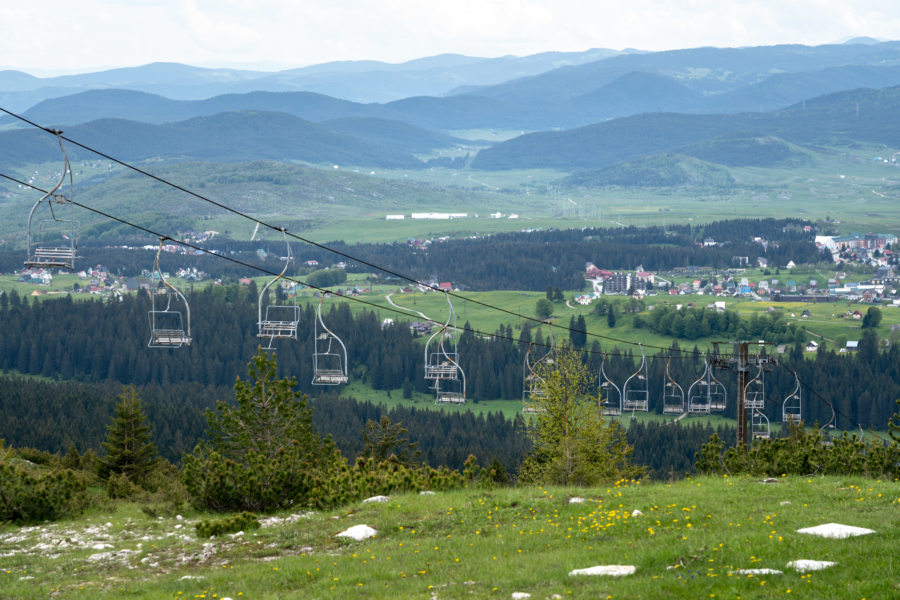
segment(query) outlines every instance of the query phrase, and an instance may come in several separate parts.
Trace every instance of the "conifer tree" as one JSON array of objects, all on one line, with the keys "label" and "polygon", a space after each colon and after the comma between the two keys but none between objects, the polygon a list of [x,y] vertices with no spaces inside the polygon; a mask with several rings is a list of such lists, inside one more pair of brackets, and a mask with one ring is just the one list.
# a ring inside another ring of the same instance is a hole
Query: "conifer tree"
[{"label": "conifer tree", "polygon": [[209,441],[198,444],[193,453],[183,456],[183,480],[196,506],[217,510],[245,510],[266,512],[312,502],[319,481],[339,466],[340,455],[330,439],[321,439],[312,426],[312,411],[307,406],[305,396],[296,389],[297,383],[295,378],[277,378],[276,356],[268,356],[260,349],[249,365],[248,381],[236,380],[234,404],[219,400],[215,411],[207,411],[207,430]]},{"label": "conifer tree", "polygon": [[523,482],[566,485],[590,485],[639,475],[643,470],[631,464],[630,458],[632,449],[617,423],[607,423],[603,417],[597,398],[592,396],[595,381],[582,360],[581,354],[565,343],[556,350],[553,361],[542,362],[535,368],[544,393],[532,397],[533,419],[527,430],[535,448],[523,463],[519,479]]},{"label": "conifer tree", "polygon": [[100,474],[104,479],[113,474],[125,474],[132,483],[141,484],[158,463],[157,449],[152,440],[151,432],[141,405],[141,400],[133,385],[124,388],[118,397],[119,401],[115,409],[115,415],[112,421],[107,427],[107,438],[102,444],[108,453],[100,460]]},{"label": "conifer tree", "polygon": [[366,422],[363,432],[364,447],[363,455],[381,461],[387,460],[392,454],[403,464],[410,464],[421,454],[416,448],[417,442],[410,442],[408,431],[401,422],[393,423],[387,415],[383,414],[378,422],[370,419]]}]

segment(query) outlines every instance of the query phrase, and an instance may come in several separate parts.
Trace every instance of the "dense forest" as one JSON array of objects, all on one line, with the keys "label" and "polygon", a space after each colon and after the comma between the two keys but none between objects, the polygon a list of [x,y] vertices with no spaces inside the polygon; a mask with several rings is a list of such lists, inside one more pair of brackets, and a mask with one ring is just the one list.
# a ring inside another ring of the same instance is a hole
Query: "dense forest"
[{"label": "dense forest", "polygon": [[[329,247],[345,255],[300,243],[292,244],[293,253],[300,261],[315,260],[323,267],[345,262],[347,272],[372,272],[378,270],[366,264],[384,266],[394,272],[422,281],[434,278],[471,290],[508,289],[542,291],[549,286],[569,290],[582,289],[586,261],[610,270],[632,270],[641,264],[646,270],[657,271],[691,266],[730,267],[734,256],[747,256],[752,265],[757,257],[766,257],[771,265],[782,265],[792,260],[798,264],[818,261],[819,255],[811,233],[802,231],[805,222],[794,219],[743,219],[696,225],[574,229],[498,234],[482,238],[438,241],[421,250],[408,243],[374,244],[330,243]],[[215,278],[235,279],[255,274],[243,263],[272,272],[279,272],[283,264],[278,258],[285,254],[284,242],[244,242],[215,240],[202,244],[204,248],[227,257],[233,261],[202,254],[189,255],[164,253],[160,260],[162,269],[172,272],[181,267],[195,267]],[[128,243],[135,245],[155,245],[157,240],[137,237],[107,240],[105,244],[83,241],[80,246],[81,266],[105,265],[113,275],[135,276],[152,267],[154,253],[144,250],[129,250],[113,247]],[[0,271],[20,270],[23,260],[22,252],[0,252]],[[717,240],[720,245],[702,246],[705,238]],[[297,271],[301,281],[309,274],[309,268]],[[752,240],[757,237],[768,240],[766,247]],[[391,274],[381,271],[378,276],[391,279]],[[260,259],[259,249],[265,250],[267,258]],[[401,286],[408,281],[393,278]]]},{"label": "dense forest", "polygon": [[[68,298],[32,303],[14,293],[0,296],[0,321],[5,335],[0,336],[0,369],[63,380],[106,381],[143,385],[198,384],[217,387],[231,386],[260,342],[256,336],[257,292],[254,286],[212,286],[191,295],[193,345],[174,352],[147,348],[149,299],[143,294],[109,302],[75,302]],[[815,387],[806,394],[808,421],[831,421],[829,402],[846,417],[842,426],[884,428],[900,391],[900,348],[878,349],[874,335],[863,336],[856,354],[838,355],[831,351],[820,351],[813,360],[804,360],[799,343],[778,359],[779,367],[766,375],[767,411],[772,420],[780,420],[780,404],[794,386],[792,370],[797,370],[802,380]],[[427,391],[421,342],[402,322],[385,328],[372,311],[352,312],[347,304],[338,305],[323,314],[324,321],[347,345],[350,377],[380,390]],[[460,363],[467,377],[467,394],[471,402],[521,398],[524,356],[530,342],[544,343],[541,332],[526,326],[518,331],[506,326],[487,339],[468,330],[467,324],[459,338]],[[670,372],[686,390],[704,369],[700,349],[687,351],[674,344],[670,350],[648,357],[648,377],[651,409],[660,412],[665,364],[671,354]],[[298,329],[299,341],[281,343],[277,351],[280,371],[296,377],[301,390],[311,394],[321,391],[311,384],[314,307],[305,306]],[[586,348],[591,371],[597,373],[605,352],[609,355],[605,369],[620,386],[641,361],[638,349],[624,352],[603,347],[596,341]],[[772,319],[761,317],[732,324],[733,331],[753,334]],[[731,390],[735,387],[734,372],[724,371],[718,376]]]},{"label": "dense forest", "polygon": [[[190,296],[194,342],[190,348],[168,351],[147,348],[149,302],[145,294],[109,301],[75,302],[69,298],[32,302],[13,293],[0,295],[0,367],[4,372],[47,378],[5,379],[0,387],[0,436],[12,444],[63,452],[73,442],[81,449],[96,447],[102,439],[114,397],[125,383],[138,385],[160,447],[172,461],[191,448],[203,430],[202,410],[231,395],[229,389],[256,349],[256,286],[210,286]],[[857,354],[839,355],[827,349],[806,360],[799,344],[792,345],[765,376],[765,411],[773,425],[781,420],[781,403],[794,387],[794,369],[803,385],[803,411],[806,422],[833,423],[842,429],[885,428],[900,394],[900,349],[879,350],[874,335],[864,335]],[[423,374],[422,343],[403,322],[384,328],[374,312],[353,313],[345,303],[326,312],[323,319],[348,344],[350,377],[403,396],[412,391],[429,392]],[[486,465],[497,459],[512,473],[525,451],[520,425],[495,416],[443,415],[423,409],[397,409],[389,416],[408,425],[428,463],[456,467],[472,452]],[[526,326],[519,331],[505,326],[489,339],[464,329],[459,339],[460,360],[467,377],[469,402],[522,398],[523,359],[531,341],[534,361],[543,350],[542,332]],[[311,385],[314,307],[304,307],[297,342],[282,343],[277,352],[281,373],[296,376],[300,390],[310,393],[321,430],[331,434],[349,456],[358,451],[362,426],[368,418],[377,418],[382,409],[337,398],[332,388],[325,392]],[[681,348],[675,342],[669,350],[648,357],[647,378],[651,412],[661,412],[665,369],[685,390],[699,377],[705,364],[701,350]],[[653,431],[659,442],[629,439],[637,447],[667,448],[657,459],[652,449],[639,456],[657,473],[682,473],[692,459],[694,437],[709,437],[690,434],[690,444]],[[604,369],[619,386],[636,370],[641,358],[638,349],[624,352],[593,343],[584,348],[591,373],[597,373],[606,351]],[[717,369],[716,375],[730,392],[724,416],[735,417],[736,373]]]},{"label": "dense forest", "polygon": [[[521,417],[509,422],[498,412],[483,416],[468,412],[448,413],[413,407],[396,407],[389,410],[371,403],[326,393],[312,400],[314,424],[320,435],[330,435],[346,457],[353,459],[363,451],[362,431],[367,421],[378,421],[385,415],[408,430],[410,440],[420,452],[419,460],[429,465],[461,469],[468,455],[475,455],[481,465],[489,465],[498,461],[510,475],[515,475],[519,465],[531,446]],[[114,382],[95,383],[51,382],[0,376],[0,412],[7,416],[0,423],[0,438],[12,447],[29,447],[64,455],[72,445],[82,453],[89,449],[99,451],[122,387]],[[230,389],[188,384],[173,384],[168,386],[150,385],[136,388],[151,427],[154,443],[164,457],[177,464],[184,453],[192,450],[205,431],[204,411],[214,407],[216,400],[230,399],[234,394]],[[721,426],[716,429],[695,423],[669,425],[635,422],[628,426],[627,439],[634,447],[634,462],[646,466],[653,479],[669,479],[691,472],[695,454],[715,431],[727,443],[734,443],[734,428]]]}]

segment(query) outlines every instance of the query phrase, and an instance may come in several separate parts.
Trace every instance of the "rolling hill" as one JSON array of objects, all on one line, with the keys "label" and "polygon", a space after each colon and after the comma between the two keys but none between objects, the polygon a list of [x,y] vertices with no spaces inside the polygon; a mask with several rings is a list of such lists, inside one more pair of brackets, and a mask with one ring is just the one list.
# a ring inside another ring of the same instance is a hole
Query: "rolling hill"
[{"label": "rolling hill", "polygon": [[[170,160],[190,159],[231,162],[257,159],[306,162],[313,164],[337,164],[387,168],[421,168],[423,163],[411,155],[437,148],[457,145],[460,141],[449,136],[431,133],[405,124],[375,119],[347,119],[316,124],[285,113],[241,111],[196,117],[176,123],[156,125],[121,119],[105,119],[66,128],[66,136],[79,142],[99,149],[122,160],[137,161],[155,158]],[[59,153],[50,136],[36,129],[0,132],[0,167],[16,167],[29,163],[39,163],[57,160]],[[75,160],[95,159],[91,153],[69,145],[70,156]]]},{"label": "rolling hill", "polygon": [[[900,124],[895,117],[900,107],[900,86],[882,89],[864,89],[836,93],[812,99],[780,111],[761,114],[746,113],[735,115],[690,115],[670,113],[655,113],[627,117],[566,131],[527,134],[480,151],[473,162],[473,168],[491,170],[549,167],[572,171],[599,168],[640,157],[685,149],[685,153],[722,164],[749,165],[786,159],[788,152],[775,143],[746,142],[774,136],[795,144],[843,145],[859,141],[900,146]],[[717,138],[729,148],[728,152],[708,141]],[[759,157],[760,148],[767,148],[770,158],[763,159]]]},{"label": "rolling hill", "polygon": [[586,187],[619,186],[628,187],[661,187],[684,186],[707,187],[727,187],[733,184],[734,180],[725,168],[687,156],[667,153],[642,159],[634,160],[599,169],[579,172],[563,180],[563,184]]}]

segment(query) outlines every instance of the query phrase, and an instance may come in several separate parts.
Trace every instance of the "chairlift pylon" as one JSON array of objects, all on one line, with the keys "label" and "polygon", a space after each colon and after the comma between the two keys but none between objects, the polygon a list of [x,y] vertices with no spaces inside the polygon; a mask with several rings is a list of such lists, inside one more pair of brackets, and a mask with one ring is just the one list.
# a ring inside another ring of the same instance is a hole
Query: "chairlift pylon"
[{"label": "chairlift pylon", "polygon": [[[465,374],[459,364],[456,320],[456,316],[449,297],[449,293],[445,292],[449,308],[449,313],[447,321],[439,330],[431,335],[425,345],[425,351],[424,378],[433,382],[432,388],[435,392],[435,404],[466,404],[466,385]],[[453,343],[452,349],[448,350],[445,344],[446,337],[452,337]],[[442,383],[447,386],[442,389]]]},{"label": "chairlift pylon", "polygon": [[[167,281],[160,267],[160,257],[166,238],[161,237],[154,264],[153,279],[158,281],[155,288],[150,287],[151,308],[149,315],[151,334],[147,347],[156,348],[179,348],[185,346],[190,346],[192,340],[190,322],[190,307],[183,293]],[[179,308],[183,306],[183,311]]]},{"label": "chairlift pylon", "polygon": [[622,412],[622,394],[621,390],[608,376],[605,370],[605,365],[607,357],[605,352],[601,361],[599,376],[599,391],[601,407],[603,415],[608,416],[621,416]]},{"label": "chairlift pylon", "polygon": [[[62,131],[51,130],[56,136],[63,159],[63,166],[60,178],[52,188],[36,201],[29,214],[27,224],[27,254],[24,264],[25,268],[57,268],[73,270],[77,252],[76,238],[79,225],[76,220],[60,218],[57,212],[71,206],[72,186],[72,171],[67,154],[62,142]],[[49,213],[49,218],[44,218],[35,224],[35,218],[38,210],[45,202]],[[65,182],[68,175],[69,183],[69,197],[57,193]]]},{"label": "chairlift pylon", "polygon": [[313,363],[314,371],[312,385],[340,385],[348,382],[348,371],[347,350],[341,339],[325,326],[321,313],[325,294],[323,293],[318,304],[314,332],[314,344]]},{"label": "chairlift pylon", "polygon": [[685,412],[685,394],[683,389],[671,376],[670,372],[671,356],[669,356],[666,365],[663,381],[663,414],[680,414]]},{"label": "chairlift pylon", "polygon": [[647,412],[649,409],[649,393],[648,364],[642,347],[639,343],[639,348],[641,352],[642,360],[636,371],[626,380],[622,387],[623,401],[623,411],[636,411]]},{"label": "chairlift pylon", "polygon": [[802,401],[800,380],[796,372],[794,372],[795,386],[790,395],[784,400],[782,408],[782,421],[798,423],[802,422]]},{"label": "chairlift pylon", "polygon": [[258,328],[257,337],[261,339],[268,339],[268,345],[263,349],[268,350],[274,349],[274,343],[276,339],[298,339],[298,329],[300,318],[300,309],[296,302],[296,296],[292,305],[273,303],[267,305],[268,291],[276,282],[283,280],[288,269],[293,260],[291,249],[286,237],[286,231],[282,229],[283,236],[286,244],[287,252],[284,258],[285,263],[280,273],[267,283],[260,292],[258,302]]}]

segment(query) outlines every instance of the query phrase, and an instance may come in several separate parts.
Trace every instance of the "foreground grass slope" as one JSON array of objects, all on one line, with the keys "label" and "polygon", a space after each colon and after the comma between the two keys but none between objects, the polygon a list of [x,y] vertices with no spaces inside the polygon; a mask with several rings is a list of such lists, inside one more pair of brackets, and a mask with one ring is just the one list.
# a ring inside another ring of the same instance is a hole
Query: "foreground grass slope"
[{"label": "foreground grass slope", "polygon": [[[112,513],[99,513],[74,521],[22,528],[7,525],[0,529],[0,598],[87,598],[110,597],[149,598],[509,598],[513,592],[528,592],[534,597],[615,598],[883,598],[900,594],[900,573],[893,558],[900,540],[900,483],[848,477],[786,477],[769,484],[750,477],[692,479],[669,484],[621,484],[593,489],[521,488],[469,489],[451,493],[395,496],[387,503],[356,504],[328,512],[297,512],[263,522],[262,529],[213,539],[196,539],[192,525],[201,515],[151,517],[127,503]],[[797,529],[833,522],[874,529],[876,534],[849,539],[825,539],[797,533]],[[570,570],[605,564],[635,565],[636,574],[620,578],[569,576]],[[797,558],[837,562],[830,569],[804,574],[785,567]],[[362,523],[376,529],[375,537],[359,542],[335,537],[340,531]],[[779,569],[784,574],[746,575],[734,571],[755,568]],[[569,501],[574,495],[586,499],[582,504]]]}]

